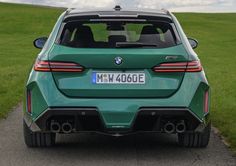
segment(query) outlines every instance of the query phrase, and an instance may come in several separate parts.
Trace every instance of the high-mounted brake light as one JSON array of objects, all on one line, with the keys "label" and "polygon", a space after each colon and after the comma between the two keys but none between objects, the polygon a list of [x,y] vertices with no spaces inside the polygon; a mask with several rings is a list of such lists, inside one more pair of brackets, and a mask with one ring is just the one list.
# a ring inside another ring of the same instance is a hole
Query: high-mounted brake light
[{"label": "high-mounted brake light", "polygon": [[37,61],[34,66],[34,70],[36,71],[47,72],[53,71],[51,72],[81,72],[85,69],[82,66],[76,63],[66,62],[62,62],[46,61]]},{"label": "high-mounted brake light", "polygon": [[154,67],[153,70],[153,71],[158,72],[198,72],[202,71],[202,67],[200,62],[198,61],[193,61],[189,62],[184,62],[168,63],[163,63],[158,66]]},{"label": "high-mounted brake light", "polygon": [[27,109],[28,113],[30,113],[31,115],[32,111],[32,105],[31,102],[32,104],[31,99],[31,91],[29,90],[27,90]]}]

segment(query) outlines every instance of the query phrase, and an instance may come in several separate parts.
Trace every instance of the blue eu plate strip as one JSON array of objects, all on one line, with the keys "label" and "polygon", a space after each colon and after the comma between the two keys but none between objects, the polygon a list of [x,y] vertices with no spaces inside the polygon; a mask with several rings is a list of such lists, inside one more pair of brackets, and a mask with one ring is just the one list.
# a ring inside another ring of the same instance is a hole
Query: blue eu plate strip
[{"label": "blue eu plate strip", "polygon": [[92,83],[95,84],[96,84],[96,72],[93,72],[92,75]]}]

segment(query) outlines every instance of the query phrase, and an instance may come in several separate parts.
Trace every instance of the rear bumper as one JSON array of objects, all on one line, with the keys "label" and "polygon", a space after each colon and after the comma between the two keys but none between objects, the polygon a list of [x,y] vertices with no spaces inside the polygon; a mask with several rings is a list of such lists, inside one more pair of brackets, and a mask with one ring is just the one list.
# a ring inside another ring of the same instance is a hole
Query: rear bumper
[{"label": "rear bumper", "polygon": [[[93,107],[89,108],[88,107],[84,108],[49,108],[39,117],[34,121],[32,121],[29,114],[25,113],[24,119],[26,123],[31,129],[32,131],[39,132],[52,132],[50,127],[52,122],[57,122],[61,125],[64,123],[70,123],[72,127],[71,133],[84,132],[94,132],[106,134],[111,135],[123,135],[136,133],[143,132],[165,132],[164,127],[166,123],[171,122],[176,126],[179,122],[184,121],[186,128],[185,132],[194,132],[198,131],[201,132],[209,122],[209,117],[207,114],[204,121],[203,121],[196,116],[187,108],[169,108],[147,107],[141,107],[137,112],[132,122],[130,127],[123,125],[115,124],[117,125],[107,126],[103,119],[103,117],[97,108]],[[58,133],[64,133],[61,129]],[[175,129],[172,133],[178,133]]]},{"label": "rear bumper", "polygon": [[[167,98],[70,98],[62,94],[57,88],[53,80],[51,73],[42,73],[32,74],[32,78],[28,81],[27,90],[31,90],[32,102],[32,113],[31,115],[27,113],[27,108],[24,109],[25,116],[25,120],[28,125],[34,131],[49,131],[50,120],[53,120],[52,115],[58,117],[54,120],[60,120],[69,116],[69,120],[74,126],[73,132],[91,131],[107,133],[133,133],[143,131],[162,132],[164,123],[170,119],[174,123],[178,122],[174,119],[181,120],[185,120],[189,131],[199,130],[198,125],[203,126],[208,123],[209,117],[203,110],[204,96],[205,92],[209,90],[208,84],[203,72],[197,73],[186,73],[182,85],[176,93]],[[85,121],[84,126],[80,124],[81,122],[80,118]],[[81,113],[87,115],[80,117]],[[94,123],[96,127],[91,127]],[[93,114],[90,116],[85,114]],[[81,128],[77,127],[81,125]]]}]

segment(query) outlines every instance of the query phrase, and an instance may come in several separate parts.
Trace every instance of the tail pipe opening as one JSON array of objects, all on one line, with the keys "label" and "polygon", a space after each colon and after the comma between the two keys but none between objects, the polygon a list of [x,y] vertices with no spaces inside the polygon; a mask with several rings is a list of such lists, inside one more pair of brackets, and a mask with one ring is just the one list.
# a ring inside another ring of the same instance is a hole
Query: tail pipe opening
[{"label": "tail pipe opening", "polygon": [[67,122],[65,123],[63,123],[62,126],[62,132],[67,134],[72,132],[72,127],[71,123]]},{"label": "tail pipe opening", "polygon": [[179,133],[184,133],[186,130],[186,126],[184,121],[179,122],[181,123],[177,123],[176,128],[176,132]]},{"label": "tail pipe opening", "polygon": [[165,124],[164,127],[164,132],[170,134],[175,132],[175,125],[171,122],[169,122]]},{"label": "tail pipe opening", "polygon": [[53,133],[59,133],[61,129],[61,128],[60,124],[57,122],[53,122],[55,121],[51,122],[50,129]]}]

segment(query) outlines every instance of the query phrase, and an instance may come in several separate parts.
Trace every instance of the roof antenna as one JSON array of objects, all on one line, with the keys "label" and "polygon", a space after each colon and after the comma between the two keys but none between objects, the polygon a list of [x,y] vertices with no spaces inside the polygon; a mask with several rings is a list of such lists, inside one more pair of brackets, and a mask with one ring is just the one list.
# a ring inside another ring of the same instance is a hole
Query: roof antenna
[{"label": "roof antenna", "polygon": [[116,11],[121,11],[121,9],[122,9],[120,5],[116,5],[113,9]]}]

